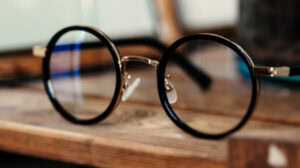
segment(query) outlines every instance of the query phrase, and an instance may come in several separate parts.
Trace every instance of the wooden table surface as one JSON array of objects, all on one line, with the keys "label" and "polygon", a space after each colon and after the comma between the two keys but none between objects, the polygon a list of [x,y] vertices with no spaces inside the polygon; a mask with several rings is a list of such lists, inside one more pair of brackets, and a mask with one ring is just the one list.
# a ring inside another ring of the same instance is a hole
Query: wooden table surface
[{"label": "wooden table surface", "polygon": [[[215,141],[196,138],[185,133],[175,126],[166,115],[160,104],[157,92],[155,74],[153,70],[149,68],[149,71],[137,71],[131,75],[141,76],[142,82],[130,98],[126,102],[122,102],[114,112],[103,122],[88,126],[81,126],[70,123],[62,118],[54,109],[48,100],[46,94],[40,81],[14,86],[0,88],[0,150],[35,156],[45,158],[69,162],[93,166],[108,167],[192,167],[219,168],[227,167],[228,161],[228,148],[227,144],[228,138]],[[262,129],[285,130],[299,127],[300,121],[299,104],[294,101],[299,98],[299,90],[297,91],[282,87],[274,87],[263,83],[262,94],[257,109],[250,121],[241,131],[243,133],[255,129]]]}]

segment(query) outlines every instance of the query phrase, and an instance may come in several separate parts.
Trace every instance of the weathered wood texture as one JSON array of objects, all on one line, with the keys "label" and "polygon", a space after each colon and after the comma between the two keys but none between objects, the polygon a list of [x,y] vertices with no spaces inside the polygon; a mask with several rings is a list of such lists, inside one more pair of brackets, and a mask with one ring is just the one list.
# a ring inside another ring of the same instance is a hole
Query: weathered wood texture
[{"label": "weathered wood texture", "polygon": [[[227,139],[216,141],[205,140],[189,136],[174,125],[165,114],[159,102],[156,87],[155,75],[151,68],[145,71],[131,71],[132,76],[138,76],[142,78],[142,82],[129,99],[128,101],[120,104],[116,110],[103,122],[88,126],[80,126],[72,124],[66,121],[53,109],[48,100],[40,82],[33,83],[12,87],[4,87],[0,89],[0,138],[0,149],[2,150],[69,162],[94,166],[105,167],[187,167],[222,168],[227,167],[228,162],[227,145]],[[291,99],[296,99],[299,94],[280,88],[265,86],[260,105],[251,120],[241,132],[247,133],[249,130],[258,129],[288,130],[296,127],[300,125],[300,114],[294,103]],[[214,122],[213,118],[206,122]],[[250,150],[258,150],[254,148]]]},{"label": "weathered wood texture", "polygon": [[[233,155],[228,155],[227,139],[213,141],[192,137],[175,126],[165,114],[158,98],[156,76],[152,67],[129,67],[128,71],[133,79],[140,77],[141,83],[126,102],[121,102],[114,112],[102,122],[87,126],[81,126],[70,123],[63,119],[52,107],[47,97],[40,81],[14,86],[0,86],[0,149],[2,150],[51,159],[100,167],[159,167],[173,168],[184,167],[223,168],[228,167],[228,157]],[[240,132],[247,134],[250,130],[263,129],[274,129],[279,135],[283,131],[300,127],[300,117],[298,100],[300,95],[299,90],[281,86],[274,86],[270,84],[263,84],[261,97],[256,110],[249,123]],[[216,123],[222,127],[226,127],[230,120],[236,120],[237,116],[234,112],[229,110],[226,114],[217,112],[197,111],[193,114],[202,115],[198,120],[203,119],[203,128],[210,129],[212,123]],[[99,84],[111,85],[107,77],[111,76],[107,74],[100,77],[87,76],[84,80],[83,85],[87,86],[85,91],[89,94],[99,108],[103,106],[102,102],[106,95],[92,96],[100,89]],[[173,76],[174,84],[179,84],[188,89],[190,83],[183,80],[178,73],[173,72],[178,76]],[[200,103],[193,93],[185,98],[191,100],[186,107],[198,107]],[[211,95],[217,97],[223,93]],[[254,147],[250,150],[260,150]],[[217,54],[215,50],[210,54]],[[223,100],[229,103],[233,101]],[[260,139],[258,135],[254,139]],[[287,137],[282,134],[281,138]],[[238,141],[230,141],[234,143]]]},{"label": "weathered wood texture", "polygon": [[6,89],[1,91],[2,102],[6,102],[1,106],[0,137],[0,149],[12,152],[21,153],[46,158],[94,166],[113,167],[225,167],[226,146],[225,141],[215,141],[199,140],[189,136],[175,127],[165,115],[161,107],[138,103],[127,102],[120,105],[116,111],[106,120],[102,123],[89,126],[80,126],[69,123],[59,116],[51,106],[42,90],[31,89],[19,87],[17,88]]},{"label": "weathered wood texture", "polygon": [[299,130],[292,130],[260,130],[244,133],[239,134],[233,137],[229,141],[229,158],[230,168],[246,168],[250,167],[261,168],[278,168],[276,167],[285,168],[296,168],[300,167],[300,134]]}]

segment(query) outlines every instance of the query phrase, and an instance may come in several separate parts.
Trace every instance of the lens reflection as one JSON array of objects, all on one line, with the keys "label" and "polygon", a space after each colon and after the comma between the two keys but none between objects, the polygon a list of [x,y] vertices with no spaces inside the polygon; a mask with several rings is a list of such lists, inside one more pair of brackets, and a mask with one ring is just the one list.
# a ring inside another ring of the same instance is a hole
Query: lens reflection
[{"label": "lens reflection", "polygon": [[52,52],[50,62],[50,71],[53,90],[58,101],[67,112],[78,119],[91,119],[96,117],[103,113],[109,105],[115,90],[116,80],[116,74],[112,56],[108,49],[100,39],[85,31],[81,31],[71,31],[66,33],[58,39]]},{"label": "lens reflection", "polygon": [[[231,130],[238,125],[246,114],[251,101],[252,91],[251,75],[244,61],[230,48],[220,43],[208,40],[193,40],[180,45],[173,53],[167,64],[166,73],[167,82],[171,84],[171,88],[165,85],[169,101],[173,110],[183,122],[192,128],[203,133],[210,134],[221,134]],[[176,94],[176,102],[172,96]]]}]

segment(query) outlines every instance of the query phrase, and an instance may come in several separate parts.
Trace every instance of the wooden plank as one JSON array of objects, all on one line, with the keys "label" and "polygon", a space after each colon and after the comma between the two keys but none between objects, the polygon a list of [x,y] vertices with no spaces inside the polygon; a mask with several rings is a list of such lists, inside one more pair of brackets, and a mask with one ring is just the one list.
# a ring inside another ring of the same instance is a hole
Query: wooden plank
[{"label": "wooden plank", "polygon": [[62,131],[46,128],[39,129],[39,128],[31,126],[9,122],[1,122],[0,137],[1,135],[0,146],[1,150],[5,150],[42,157],[58,160],[93,166],[116,167],[186,167],[201,167],[224,167],[212,161],[202,159],[196,156],[191,152],[147,145],[140,143],[138,143],[116,140],[109,138]]},{"label": "wooden plank", "polygon": [[159,38],[164,42],[167,44],[170,44],[181,37],[182,37],[182,31],[179,23],[179,19],[177,15],[176,2],[177,1],[169,0],[155,0],[155,6],[157,13],[157,19],[159,27]]},{"label": "wooden plank", "polygon": [[278,168],[276,167],[285,168],[296,168],[300,167],[300,131],[296,129],[292,129],[288,130],[258,130],[245,133],[241,133],[229,139],[229,158],[230,168],[246,168],[250,167],[261,168]]},{"label": "wooden plank", "polygon": [[[116,111],[103,122],[88,126],[81,126],[72,124],[64,120],[53,108],[50,104],[45,94],[40,82],[35,83],[31,83],[25,86],[18,86],[9,88],[5,87],[0,89],[0,102],[4,102],[0,105],[0,148],[3,150],[46,158],[93,166],[116,167],[203,167],[207,168],[212,167],[227,167],[227,140],[213,141],[195,138],[185,133],[176,127],[165,114],[156,96],[153,92],[156,88],[152,75],[149,71],[138,71],[136,75],[141,76],[144,84],[139,87],[128,101],[120,104]],[[293,128],[293,125],[289,125],[254,119],[241,132],[248,132],[249,130],[265,128],[282,129],[288,129]],[[206,122],[212,122],[216,119],[212,118]]]},{"label": "wooden plank", "polygon": [[[139,77],[142,81],[126,102],[121,102],[115,111],[106,119],[100,123],[87,126],[75,125],[64,120],[54,109],[47,98],[41,82],[39,81],[17,86],[0,86],[0,134],[0,149],[7,151],[36,156],[51,159],[93,166],[106,167],[187,167],[224,168],[228,166],[228,152],[227,139],[213,141],[192,137],[175,126],[165,114],[158,98],[155,72],[152,67],[134,67],[128,66],[128,71],[132,76],[132,80]],[[241,132],[247,133],[252,130],[265,128],[274,129],[288,130],[300,126],[300,116],[297,99],[300,94],[297,90],[269,85],[264,85],[264,91],[259,105],[251,120]],[[210,123],[217,123],[219,127],[225,127],[240,116],[235,111],[217,112],[197,110],[201,108],[195,93],[188,96],[188,103],[185,107],[179,105],[183,112],[194,114],[202,117],[195,117],[201,124],[201,128],[209,130],[215,126]],[[103,102],[109,95],[106,89],[100,88],[101,84],[105,86],[112,85],[111,74],[105,72],[100,78],[97,74],[81,78],[87,98],[91,99],[100,108],[104,107]],[[172,81],[183,88],[190,88],[191,83],[186,81],[181,74],[176,72],[177,78],[173,76]],[[234,88],[238,89],[239,83],[233,82]],[[229,104],[235,102],[230,100],[223,100]],[[104,94],[97,94],[102,89]]]},{"label": "wooden plank", "polygon": [[[0,148],[7,151],[64,161],[95,166],[120,167],[224,167],[224,158],[226,145],[225,141],[219,142],[202,140],[202,143],[196,139],[187,135],[175,127],[164,114],[161,108],[154,108],[150,106],[129,104],[120,105],[117,111],[110,117],[102,123],[97,124],[90,126],[80,126],[69,123],[60,117],[53,109],[43,93],[20,88],[13,89],[0,92],[3,101],[5,95],[11,97],[5,100],[12,103],[6,103],[1,106],[0,137]],[[213,150],[217,149],[223,152],[220,153]],[[190,139],[189,144],[185,143]],[[206,153],[212,149],[211,153]]]}]

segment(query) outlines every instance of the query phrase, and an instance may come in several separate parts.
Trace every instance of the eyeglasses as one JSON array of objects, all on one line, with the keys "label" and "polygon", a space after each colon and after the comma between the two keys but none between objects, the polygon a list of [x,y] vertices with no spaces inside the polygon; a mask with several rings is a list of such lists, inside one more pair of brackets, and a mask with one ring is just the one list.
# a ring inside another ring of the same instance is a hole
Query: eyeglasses
[{"label": "eyeglasses", "polygon": [[[248,120],[255,107],[259,91],[259,76],[271,77],[300,75],[300,67],[273,67],[255,66],[248,54],[238,45],[223,37],[212,34],[197,34],[184,37],[175,42],[169,48],[158,41],[152,39],[129,41],[112,41],[102,32],[92,27],[80,26],[72,26],[63,29],[53,36],[46,48],[38,47],[33,48],[34,55],[43,57],[43,78],[45,89],[53,106],[66,119],[77,124],[93,124],[106,118],[115,108],[121,100],[126,101],[142,80],[138,77],[132,81],[131,76],[128,72],[128,62],[143,63],[150,65],[156,70],[157,78],[157,85],[160,101],[167,115],[178,127],[190,134],[201,138],[216,139],[224,137],[240,129]],[[159,61],[141,56],[131,55],[121,56],[115,44],[120,45],[128,43],[148,45],[164,53]],[[137,68],[137,71],[149,72],[147,68]]]}]

